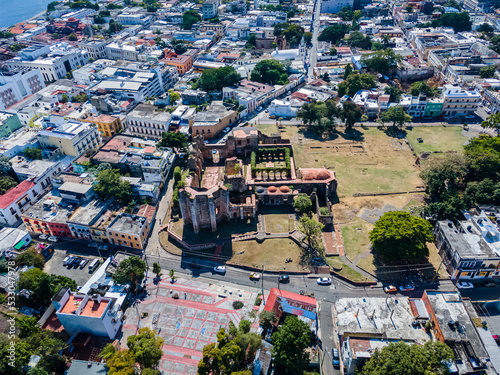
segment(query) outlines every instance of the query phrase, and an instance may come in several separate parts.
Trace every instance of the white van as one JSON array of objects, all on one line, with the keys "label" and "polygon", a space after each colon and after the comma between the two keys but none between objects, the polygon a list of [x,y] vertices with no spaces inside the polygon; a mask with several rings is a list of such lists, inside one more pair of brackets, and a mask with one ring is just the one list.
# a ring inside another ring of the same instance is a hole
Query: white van
[{"label": "white van", "polygon": [[88,268],[90,273],[94,272],[94,271],[100,264],[100,260],[98,259],[94,259],[90,264]]}]

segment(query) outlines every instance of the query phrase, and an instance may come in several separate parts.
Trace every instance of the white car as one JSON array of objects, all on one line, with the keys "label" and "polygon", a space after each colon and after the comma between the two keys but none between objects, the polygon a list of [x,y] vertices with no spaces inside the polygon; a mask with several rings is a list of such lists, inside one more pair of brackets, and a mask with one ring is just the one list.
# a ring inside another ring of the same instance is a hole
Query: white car
[{"label": "white car", "polygon": [[214,272],[218,273],[225,274],[226,270],[226,267],[224,266],[218,266],[214,267]]},{"label": "white car", "polygon": [[456,286],[460,289],[470,289],[474,288],[474,285],[472,283],[468,282],[457,282]]},{"label": "white car", "polygon": [[56,242],[58,241],[58,237],[54,236],[51,236],[47,239],[52,242]]},{"label": "white car", "polygon": [[320,285],[331,285],[332,281],[331,278],[327,277],[317,278],[317,284]]},{"label": "white car", "polygon": [[63,261],[63,264],[64,266],[68,264],[69,262],[70,261],[71,261],[73,257],[71,256],[66,256]]},{"label": "white car", "polygon": [[48,238],[49,237],[45,234],[43,234],[39,236],[39,239],[43,240],[47,240]]}]

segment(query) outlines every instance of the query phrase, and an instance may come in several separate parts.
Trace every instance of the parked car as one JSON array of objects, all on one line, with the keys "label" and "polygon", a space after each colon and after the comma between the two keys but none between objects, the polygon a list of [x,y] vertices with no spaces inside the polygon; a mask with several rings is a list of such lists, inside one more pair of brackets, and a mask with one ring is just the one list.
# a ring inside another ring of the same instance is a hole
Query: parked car
[{"label": "parked car", "polygon": [[332,363],[334,368],[340,368],[340,359],[338,349],[334,348],[333,350],[332,348]]},{"label": "parked car", "polygon": [[289,275],[285,275],[287,274],[283,275],[279,275],[278,281],[281,283],[287,283],[291,280],[290,279]]},{"label": "parked car", "polygon": [[71,260],[72,262],[73,257],[74,256],[68,255],[70,256],[66,256],[63,261],[63,266],[66,266]]},{"label": "parked car", "polygon": [[44,234],[43,234],[39,236],[39,239],[42,240],[46,240],[48,239],[48,235]]},{"label": "parked car", "polygon": [[104,250],[102,251],[107,250],[108,250],[109,247],[106,245],[100,245],[102,246],[98,246],[99,251],[100,250]]},{"label": "parked car", "polygon": [[495,287],[498,285],[494,282],[488,282],[490,283],[486,283],[484,286],[489,288],[491,287]]},{"label": "parked car", "polygon": [[50,236],[49,238],[48,236],[48,240],[52,242],[56,242],[58,241],[58,237],[54,236]]},{"label": "parked car", "polygon": [[226,272],[226,267],[224,266],[218,266],[214,267],[214,272],[222,274],[225,274]]},{"label": "parked car", "polygon": [[261,274],[254,272],[252,272],[249,277],[251,278],[249,279],[252,279],[257,280],[261,278]]},{"label": "parked car", "polygon": [[97,248],[98,246],[96,242],[92,242],[87,246]]},{"label": "parked car", "polygon": [[415,289],[413,285],[409,284],[407,285],[401,285],[399,288],[399,290],[403,292],[408,291],[413,291]]},{"label": "parked car", "polygon": [[85,258],[84,258],[80,261],[79,265],[80,269],[82,269],[86,266],[89,261],[89,259]]},{"label": "parked car", "polygon": [[389,285],[389,286],[384,287],[384,292],[387,293],[393,293],[397,292],[398,289],[393,285]]},{"label": "parked car", "polygon": [[468,282],[462,282],[458,281],[456,285],[458,289],[470,289],[474,288],[474,285],[472,283]]},{"label": "parked car", "polygon": [[82,258],[80,257],[74,257],[71,263],[68,263],[68,265],[71,269],[71,267],[76,267],[74,268],[78,267],[79,264]]},{"label": "parked car", "polygon": [[317,284],[320,285],[331,285],[332,281],[331,278],[327,277],[317,278]]}]

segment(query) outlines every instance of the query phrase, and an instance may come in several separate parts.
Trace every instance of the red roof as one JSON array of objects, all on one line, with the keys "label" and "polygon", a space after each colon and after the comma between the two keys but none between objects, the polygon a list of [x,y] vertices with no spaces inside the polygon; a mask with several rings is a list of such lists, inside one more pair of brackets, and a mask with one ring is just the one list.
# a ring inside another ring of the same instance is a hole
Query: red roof
[{"label": "red roof", "polygon": [[33,182],[27,180],[22,182],[17,186],[10,189],[0,196],[0,209],[6,209],[14,202],[28,192],[36,184]]},{"label": "red roof", "polygon": [[316,299],[311,297],[304,296],[299,294],[275,288],[272,288],[269,295],[265,305],[264,310],[269,311],[273,311],[273,308],[276,302],[277,296],[280,296],[281,298],[306,304],[316,306]]}]

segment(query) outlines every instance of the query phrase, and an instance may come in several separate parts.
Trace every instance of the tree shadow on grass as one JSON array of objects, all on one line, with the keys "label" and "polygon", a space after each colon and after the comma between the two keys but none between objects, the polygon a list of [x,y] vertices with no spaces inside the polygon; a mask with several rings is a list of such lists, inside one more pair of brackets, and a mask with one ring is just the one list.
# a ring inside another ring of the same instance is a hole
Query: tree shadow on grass
[{"label": "tree shadow on grass", "polygon": [[319,132],[315,131],[316,126],[314,125],[310,125],[312,126],[301,126],[298,131],[298,133],[309,139],[311,139],[319,141],[325,141],[334,140],[338,138],[341,133],[339,132],[334,128],[332,130],[323,132],[322,134],[318,134],[318,133]]},{"label": "tree shadow on grass", "polygon": [[405,138],[407,134],[407,131],[404,129],[399,129],[398,127],[394,126],[388,126],[390,127],[385,128],[384,132],[385,132],[387,136],[398,139]]},{"label": "tree shadow on grass", "polygon": [[364,133],[354,128],[348,128],[342,133],[340,133],[340,136],[347,140],[351,140],[361,142],[365,140],[364,135]]}]

